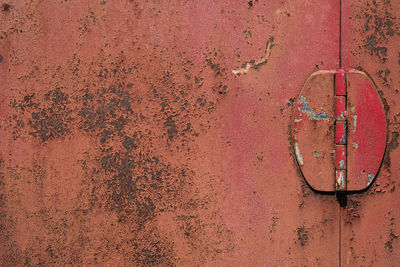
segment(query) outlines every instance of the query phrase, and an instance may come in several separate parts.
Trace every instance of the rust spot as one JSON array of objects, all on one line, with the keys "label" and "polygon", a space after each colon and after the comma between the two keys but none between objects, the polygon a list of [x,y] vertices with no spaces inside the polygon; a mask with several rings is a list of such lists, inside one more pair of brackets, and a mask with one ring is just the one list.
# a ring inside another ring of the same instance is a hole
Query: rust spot
[{"label": "rust spot", "polygon": [[4,12],[8,12],[10,10],[11,6],[11,5],[7,3],[3,3],[2,8],[2,9]]},{"label": "rust spot", "polygon": [[387,249],[391,252],[393,249],[393,244],[394,240],[398,238],[400,236],[395,234],[394,233],[392,229],[391,228],[388,239],[385,243],[385,248]]},{"label": "rust spot", "polygon": [[216,78],[217,76],[221,76],[221,69],[220,64],[213,63],[213,62],[210,58],[206,59],[207,65],[211,67],[211,68],[215,73]]},{"label": "rust spot", "polygon": [[384,96],[384,92],[382,90],[378,90],[378,93],[382,102],[382,104],[383,104],[386,115],[387,116],[389,112],[390,108],[390,107],[385,97]]},{"label": "rust spot", "polygon": [[383,163],[385,168],[386,169],[387,169],[390,174],[391,160],[391,152],[396,149],[399,145],[399,140],[400,133],[398,132],[393,132],[391,135],[391,139],[387,147],[385,155],[385,159]]},{"label": "rust spot", "polygon": [[359,212],[360,205],[360,201],[356,199],[355,200],[356,196],[352,196],[352,199],[348,199],[347,202],[347,204],[345,208],[346,212],[346,216],[344,218],[344,222],[347,224],[352,224],[355,219],[359,219],[360,217],[360,210]]},{"label": "rust spot", "polygon": [[391,37],[398,33],[398,26],[396,22],[396,17],[392,13],[392,7],[390,1],[371,1],[365,1],[360,13],[363,15],[358,16],[364,23],[362,31],[365,35],[364,48],[366,48],[366,51],[375,56],[383,63],[387,61],[387,47],[384,45],[388,43],[390,37]]},{"label": "rust spot", "polygon": [[49,91],[44,97],[45,103],[32,103],[32,96],[25,96],[21,108],[25,105],[32,108],[31,118],[28,123],[32,130],[30,134],[35,137],[39,138],[41,142],[45,142],[50,139],[56,139],[64,136],[70,133],[69,125],[72,120],[71,114],[72,110],[67,106],[70,103],[68,94],[64,93],[60,87]]},{"label": "rust spot", "polygon": [[377,72],[377,76],[382,80],[384,85],[388,87],[391,82],[391,79],[389,78],[391,71],[387,68],[384,70],[380,70]]},{"label": "rust spot", "polygon": [[167,135],[169,140],[172,141],[174,138],[178,133],[177,127],[176,126],[175,121],[174,121],[172,116],[169,116],[164,123],[164,127],[167,128]]},{"label": "rust spot", "polygon": [[248,3],[248,8],[252,8],[257,1],[258,3],[258,0],[250,0]]},{"label": "rust spot", "polygon": [[307,243],[309,236],[308,238],[309,233],[308,230],[305,229],[304,225],[296,229],[298,239],[300,242],[301,246],[303,246]]},{"label": "rust spot", "polygon": [[388,146],[388,147],[390,150],[391,151],[395,150],[398,147],[399,143],[398,139],[400,134],[398,133],[400,132],[393,132],[392,134],[392,138]]}]

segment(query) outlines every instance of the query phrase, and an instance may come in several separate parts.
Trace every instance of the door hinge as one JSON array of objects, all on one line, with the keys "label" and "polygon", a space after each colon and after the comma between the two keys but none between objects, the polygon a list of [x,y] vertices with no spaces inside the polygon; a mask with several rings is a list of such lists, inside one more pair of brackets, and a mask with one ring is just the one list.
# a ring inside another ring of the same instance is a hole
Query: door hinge
[{"label": "door hinge", "polygon": [[347,169],[346,165],[347,155],[347,91],[346,74],[344,70],[338,70],[335,74],[335,141],[335,191],[346,191],[346,183]]},{"label": "door hinge", "polygon": [[301,171],[308,184],[317,191],[327,192],[358,191],[363,190],[368,187],[377,176],[383,157],[386,145],[387,127],[385,113],[380,97],[372,80],[365,73],[355,70],[316,71],[307,79],[295,104],[291,125],[292,143],[296,158]]}]

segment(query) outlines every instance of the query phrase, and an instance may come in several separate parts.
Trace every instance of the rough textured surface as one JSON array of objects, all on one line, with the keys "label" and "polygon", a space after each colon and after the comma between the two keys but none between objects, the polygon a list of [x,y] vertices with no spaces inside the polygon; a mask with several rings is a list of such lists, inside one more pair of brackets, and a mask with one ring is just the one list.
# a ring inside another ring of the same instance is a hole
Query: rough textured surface
[{"label": "rough textured surface", "polygon": [[400,225],[398,221],[400,217],[399,192],[398,186],[400,174],[398,140],[400,128],[399,120],[400,110],[400,97],[399,93],[400,85],[400,66],[399,62],[400,42],[399,20],[400,16],[400,2],[387,0],[371,1],[358,0],[360,1],[342,1],[343,22],[342,51],[342,64],[344,68],[354,68],[365,71],[375,83],[385,108],[388,125],[388,141],[381,169],[374,183],[365,192],[349,196],[347,206],[342,212],[342,266],[395,266],[400,260],[400,245],[397,237],[400,233]]},{"label": "rough textured surface", "polygon": [[384,108],[379,95],[373,83],[364,72],[354,71],[347,74],[348,92],[349,90],[347,101],[348,108],[347,115],[348,113],[347,156],[347,191],[361,191],[368,188],[377,176],[383,159],[387,142],[387,127]]},{"label": "rough textured surface", "polygon": [[294,109],[291,127],[292,127],[292,140],[297,162],[306,181],[314,190],[333,193],[335,190],[334,184],[335,162],[335,144],[334,140],[335,136],[335,108],[334,71],[317,71],[310,76],[305,83],[300,95],[294,105]]},{"label": "rough textured surface", "polygon": [[310,262],[325,266],[338,265],[338,210],[335,196],[315,195],[305,183],[296,167],[292,153],[289,124],[292,104],[307,77],[319,68],[334,69],[338,68],[339,26],[339,1],[304,2],[300,1],[108,1],[104,0],[16,1],[2,2],[0,13],[0,116],[0,261],[3,266],[70,265],[163,266],[224,265],[255,266],[306,265]]}]

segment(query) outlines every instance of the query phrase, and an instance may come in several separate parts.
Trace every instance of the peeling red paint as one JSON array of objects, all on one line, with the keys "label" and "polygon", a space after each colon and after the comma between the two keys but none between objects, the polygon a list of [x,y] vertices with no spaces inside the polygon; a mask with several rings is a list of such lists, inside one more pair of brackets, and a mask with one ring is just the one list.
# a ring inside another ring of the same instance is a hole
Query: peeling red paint
[{"label": "peeling red paint", "polygon": [[[370,265],[382,266],[391,265],[399,260],[398,191],[396,187],[400,175],[398,166],[399,106],[399,2],[386,0],[370,1],[224,1],[89,1],[85,0],[48,2],[11,0],[0,4],[0,135],[0,263],[6,266],[33,265],[97,265],[146,266],[238,265],[243,266],[305,265],[338,266],[347,266]],[[363,191],[347,196],[347,206],[340,208],[335,194],[320,194],[310,188],[335,190],[335,170],[343,169],[342,159],[348,170],[348,189]],[[355,152],[341,158],[334,157],[344,148],[334,145],[334,127],[327,125],[342,116],[348,119],[348,148]],[[342,113],[345,102],[339,97],[335,107],[334,74],[339,73],[337,96],[344,96],[345,83],[351,91],[346,93],[363,103],[347,102],[347,115]],[[332,90],[326,103],[318,104],[316,88],[323,90],[329,82]],[[354,68],[367,74],[368,79],[351,82]],[[351,170],[365,172],[355,184]],[[329,70],[326,80],[311,75]],[[353,88],[366,87],[367,95]],[[322,132],[320,136],[309,136],[315,130]],[[318,87],[307,88],[310,82]]]},{"label": "peeling red paint", "polygon": [[[387,128],[387,146],[379,174],[371,170],[376,179],[367,189],[360,193],[348,196],[348,206],[342,211],[342,243],[341,252],[342,266],[358,266],[362,265],[379,266],[387,266],[394,265],[400,260],[399,240],[393,237],[399,234],[400,228],[398,222],[400,212],[398,183],[399,171],[398,164],[400,155],[396,145],[396,137],[399,130],[399,125],[396,116],[400,111],[398,90],[400,83],[400,76],[395,74],[399,72],[398,55],[400,41],[399,34],[400,3],[396,1],[367,1],[359,0],[350,2],[342,1],[342,68],[347,69],[356,69],[368,74],[368,78],[374,82],[373,86],[365,80],[360,78],[359,82],[365,82],[366,88],[376,87],[386,116],[386,121],[374,126],[371,131],[379,130],[377,138],[363,140],[369,146],[382,145],[379,141],[386,138],[385,134]],[[355,117],[349,114],[349,132],[354,129],[356,134],[361,128],[359,117],[357,116],[356,128],[353,129]],[[367,169],[359,169],[359,171],[365,170],[365,178],[360,180],[359,187],[366,186],[369,181]],[[377,99],[367,93],[359,97],[365,101],[371,100],[376,103]],[[367,117],[376,122],[372,114],[381,110],[368,112]],[[365,150],[367,163],[374,156]],[[367,167],[377,166],[377,162],[369,162]],[[367,109],[374,109],[373,105],[363,107]],[[370,124],[369,119],[364,118],[364,123]],[[386,129],[378,128],[383,126],[387,122]],[[349,149],[353,147],[349,140]],[[363,164],[361,159],[358,163]]]},{"label": "peeling red paint", "polygon": [[[78,1],[49,2],[31,1],[10,1],[8,7],[0,10],[2,31],[0,35],[1,120],[0,239],[0,262],[4,265],[95,265],[148,266],[237,265],[306,264],[311,260],[327,265],[337,265],[337,254],[326,255],[319,247],[331,252],[338,249],[338,211],[331,208],[337,203],[333,196],[321,202],[320,196],[312,194],[299,173],[291,155],[289,126],[292,102],[315,66],[336,69],[338,64],[339,21],[331,21],[339,13],[339,1],[321,1],[317,3],[252,2],[226,1],[179,1],[164,3],[157,1]],[[251,69],[246,75],[235,75],[232,71],[249,62]]]}]

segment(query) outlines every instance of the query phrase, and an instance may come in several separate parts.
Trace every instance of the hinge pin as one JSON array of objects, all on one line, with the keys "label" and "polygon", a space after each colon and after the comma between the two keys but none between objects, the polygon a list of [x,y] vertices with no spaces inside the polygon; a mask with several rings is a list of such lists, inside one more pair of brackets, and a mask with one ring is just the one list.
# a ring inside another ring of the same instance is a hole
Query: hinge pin
[{"label": "hinge pin", "polygon": [[336,160],[335,169],[335,191],[345,191],[347,182],[347,145],[347,95],[346,74],[344,70],[338,70],[335,74],[335,141],[335,162]]}]

